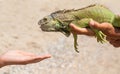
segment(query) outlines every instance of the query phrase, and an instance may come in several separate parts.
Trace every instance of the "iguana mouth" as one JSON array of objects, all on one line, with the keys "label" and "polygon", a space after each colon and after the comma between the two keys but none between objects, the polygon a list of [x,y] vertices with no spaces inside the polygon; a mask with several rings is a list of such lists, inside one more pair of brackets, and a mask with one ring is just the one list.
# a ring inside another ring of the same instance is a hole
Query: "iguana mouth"
[{"label": "iguana mouth", "polygon": [[46,27],[42,27],[45,25],[42,21],[41,19],[38,23],[38,26],[39,24],[42,31],[46,31],[45,28]]}]

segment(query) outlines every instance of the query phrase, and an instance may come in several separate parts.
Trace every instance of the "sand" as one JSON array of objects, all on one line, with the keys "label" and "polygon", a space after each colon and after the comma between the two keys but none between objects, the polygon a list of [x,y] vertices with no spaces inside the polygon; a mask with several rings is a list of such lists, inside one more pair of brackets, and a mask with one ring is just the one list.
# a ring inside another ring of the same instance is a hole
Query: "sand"
[{"label": "sand", "polygon": [[84,7],[88,5],[98,3],[103,4],[107,6],[117,14],[120,13],[120,4],[119,6],[120,1],[118,0],[112,0],[114,1],[106,0],[0,0],[0,52],[1,54],[9,50],[22,50],[27,52],[31,52],[39,55],[48,54],[48,53],[52,55],[52,58],[45,60],[35,64],[31,64],[23,66],[17,65],[19,66],[7,66],[0,69],[0,74],[120,74],[119,69],[120,71],[120,48],[115,48],[111,45],[108,43],[103,44],[97,43],[95,38],[85,36],[81,35],[80,34],[78,42],[79,44],[79,49],[80,53],[76,53],[74,50],[73,45],[73,40],[72,35],[68,38],[63,35],[64,34],[58,33],[46,33],[41,31],[37,23],[38,23],[39,19],[57,10],[64,9],[71,9],[75,8],[76,9]]}]

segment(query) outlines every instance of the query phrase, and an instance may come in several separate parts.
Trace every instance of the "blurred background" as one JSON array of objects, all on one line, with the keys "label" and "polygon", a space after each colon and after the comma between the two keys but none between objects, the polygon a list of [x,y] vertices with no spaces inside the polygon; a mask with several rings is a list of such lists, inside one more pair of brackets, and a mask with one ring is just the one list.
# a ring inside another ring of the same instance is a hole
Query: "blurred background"
[{"label": "blurred background", "polygon": [[68,9],[76,9],[80,8],[85,7],[91,4],[102,4],[106,6],[111,9],[111,10],[117,14],[119,14],[120,12],[120,1],[118,0],[0,0],[0,54],[1,54],[9,50],[21,50],[34,53],[40,55],[46,54],[48,53],[52,55],[52,58],[45,60],[35,64],[31,64],[23,66],[17,65],[16,67],[15,65],[11,66],[7,66],[0,69],[0,74],[120,74],[120,48],[115,48],[111,45],[108,43],[103,44],[97,43],[96,39],[92,37],[82,36],[84,35],[79,35],[79,40],[78,40],[80,53],[76,53],[74,50],[73,43],[73,39],[72,35],[68,38],[63,35],[64,34],[58,33],[50,33],[42,32],[37,24],[40,19],[45,16],[57,10]]}]

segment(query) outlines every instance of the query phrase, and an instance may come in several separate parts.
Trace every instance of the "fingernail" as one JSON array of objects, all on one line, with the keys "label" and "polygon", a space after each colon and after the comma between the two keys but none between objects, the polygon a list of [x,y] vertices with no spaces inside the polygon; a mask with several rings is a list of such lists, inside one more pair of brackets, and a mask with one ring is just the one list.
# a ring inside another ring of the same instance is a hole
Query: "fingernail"
[{"label": "fingernail", "polygon": [[70,26],[74,26],[74,24],[72,23],[70,23]]},{"label": "fingernail", "polygon": [[91,18],[90,22],[90,26],[93,26],[94,24],[94,22]]}]

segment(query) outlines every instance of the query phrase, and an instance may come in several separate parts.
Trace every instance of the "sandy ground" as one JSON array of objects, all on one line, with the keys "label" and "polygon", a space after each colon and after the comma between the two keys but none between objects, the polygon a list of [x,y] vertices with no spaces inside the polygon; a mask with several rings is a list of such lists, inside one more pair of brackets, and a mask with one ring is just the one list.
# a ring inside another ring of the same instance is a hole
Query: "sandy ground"
[{"label": "sandy ground", "polygon": [[79,54],[74,51],[73,44],[73,39],[71,35],[68,39],[63,34],[59,33],[45,33],[40,30],[38,24],[39,19],[43,18],[42,17],[47,15],[54,11],[61,9],[71,9],[75,8],[75,9],[84,7],[88,5],[98,3],[103,4],[107,6],[116,13],[120,13],[120,4],[119,6],[120,1],[118,0],[67,0],[0,0],[0,52],[1,54],[6,51],[11,50],[16,50],[16,49],[34,53],[39,55],[46,54],[48,53],[52,55],[52,58],[43,61],[39,63],[29,65],[21,66],[10,66],[4,67],[0,69],[0,74],[120,74],[120,48],[116,48],[112,47],[109,43],[101,44],[96,42],[96,39],[90,37],[84,36],[79,36],[79,41],[78,39],[80,52]]}]

